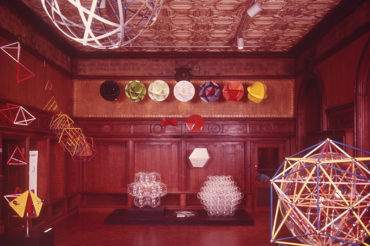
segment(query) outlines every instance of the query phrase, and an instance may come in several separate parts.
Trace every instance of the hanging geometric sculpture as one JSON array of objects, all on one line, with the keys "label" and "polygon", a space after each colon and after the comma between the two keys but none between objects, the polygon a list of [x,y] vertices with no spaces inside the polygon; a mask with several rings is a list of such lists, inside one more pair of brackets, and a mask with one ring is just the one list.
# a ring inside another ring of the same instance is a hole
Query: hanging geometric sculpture
[{"label": "hanging geometric sculpture", "polygon": [[91,142],[88,142],[84,134],[83,133],[81,128],[74,127],[74,123],[72,119],[68,115],[64,114],[58,114],[53,116],[49,126],[52,131],[58,136],[58,143],[62,145],[66,151],[70,154],[72,158],[85,161],[90,161],[95,155],[95,148],[91,137]]},{"label": "hanging geometric sculpture", "polygon": [[120,95],[121,93],[121,89],[119,85],[116,81],[109,80],[105,80],[100,86],[100,94],[105,100],[109,101],[113,101],[117,99]]},{"label": "hanging geometric sculpture", "polygon": [[220,95],[220,87],[214,82],[210,81],[201,84],[199,92],[199,97],[205,102],[213,102],[217,101]]},{"label": "hanging geometric sculpture", "polygon": [[210,158],[207,148],[195,148],[192,152],[189,157],[189,159],[193,167],[196,167],[203,168]]},{"label": "hanging geometric sculpture", "polygon": [[168,97],[169,93],[169,87],[167,83],[162,80],[156,80],[150,84],[148,89],[148,93],[150,98],[155,101],[163,101]]},{"label": "hanging geometric sculpture", "polygon": [[243,97],[244,93],[244,89],[243,85],[239,82],[229,82],[225,84],[222,91],[224,98],[228,101],[238,101]]},{"label": "hanging geometric sculpture", "polygon": [[41,0],[44,9],[47,14],[56,27],[65,35],[71,39],[84,45],[100,49],[112,49],[127,45],[137,38],[155,22],[158,16],[163,0],[129,0],[125,1],[119,0],[97,0],[87,1],[71,0],[67,1],[51,0]]},{"label": "hanging geometric sculpture", "polygon": [[139,102],[139,101],[143,100],[146,94],[146,90],[145,85],[141,83],[142,82],[136,80],[132,80],[126,85],[125,89],[125,93],[128,98],[135,102]]},{"label": "hanging geometric sculpture", "polygon": [[26,214],[27,217],[38,217],[41,211],[42,205],[43,207],[43,201],[32,192],[33,191],[28,191],[28,190],[21,194],[9,195],[4,196],[4,197],[7,201],[12,209],[17,213],[19,217],[23,218]]},{"label": "hanging geometric sculpture", "polygon": [[[17,82],[21,82],[31,78],[35,76],[35,74],[29,69],[21,63],[20,62],[20,51],[21,47],[19,42],[15,42],[7,45],[1,46],[0,45],[0,49],[5,53],[13,60],[17,63],[16,77],[17,81]],[[16,54],[11,54],[13,53],[16,49]]]},{"label": "hanging geometric sculpture", "polygon": [[145,173],[147,172],[140,172],[135,174],[135,182],[128,184],[128,193],[132,196],[134,196],[134,205],[141,208],[145,206],[149,206],[153,208],[160,206],[160,197],[167,195],[167,188],[165,184],[161,182],[161,178],[159,174],[155,172]]},{"label": "hanging geometric sculpture", "polygon": [[191,100],[194,97],[195,93],[195,89],[192,83],[188,81],[184,80],[180,80],[182,81],[177,82],[175,86],[174,87],[174,95],[176,99],[182,102],[187,102]]},{"label": "hanging geometric sculpture", "polygon": [[[273,199],[272,189],[274,189],[278,197],[277,205],[271,202],[271,242],[276,244],[303,245],[361,245],[370,234],[369,230],[370,226],[369,220],[370,208],[370,174],[369,165],[370,157],[352,157],[337,145],[341,145],[347,148],[351,148],[359,154],[361,150],[352,147],[332,140],[328,139],[320,143],[304,150],[293,156],[285,158],[277,173],[271,180],[271,199]],[[277,238],[284,224],[289,229],[293,236],[289,237]],[[273,220],[273,205],[275,209],[275,216]],[[362,151],[363,153],[370,154],[370,152]]]},{"label": "hanging geometric sculpture", "polygon": [[267,88],[265,84],[257,81],[258,82],[253,83],[251,86],[247,87],[248,95],[248,99],[256,103],[260,103],[263,100],[267,98],[267,96],[266,92]]},{"label": "hanging geometric sculpture", "polygon": [[[36,118],[24,108],[22,106],[8,103],[6,103],[6,108],[2,109],[0,109],[0,113],[12,123],[15,125],[22,125],[26,126],[32,123]],[[12,115],[16,114],[15,115],[15,116]]]},{"label": "hanging geometric sculpture", "polygon": [[7,162],[7,165],[11,166],[20,165],[26,165],[28,164],[26,160],[19,147],[20,146],[16,146],[16,147],[10,157]]}]

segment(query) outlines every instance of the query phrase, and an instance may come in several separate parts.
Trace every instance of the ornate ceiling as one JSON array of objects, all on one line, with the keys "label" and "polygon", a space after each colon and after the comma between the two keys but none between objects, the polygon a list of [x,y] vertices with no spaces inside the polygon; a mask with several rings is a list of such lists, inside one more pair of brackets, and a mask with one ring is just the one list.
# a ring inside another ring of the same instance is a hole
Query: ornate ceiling
[{"label": "ornate ceiling", "polygon": [[[246,10],[253,4],[254,0],[165,0],[157,21],[145,32],[128,46],[121,47],[113,51],[122,52],[141,52],[145,51],[156,52],[187,52],[191,51],[208,52],[232,52],[237,51],[236,36],[243,36],[245,48],[239,52],[284,52],[288,51],[319,22],[332,9],[339,4],[340,0],[256,0],[262,6],[262,11],[252,18],[246,15]],[[43,10],[40,0],[23,0],[23,2],[58,32]],[[60,34],[68,42],[80,51],[88,52],[93,51],[101,51],[75,42]]]}]

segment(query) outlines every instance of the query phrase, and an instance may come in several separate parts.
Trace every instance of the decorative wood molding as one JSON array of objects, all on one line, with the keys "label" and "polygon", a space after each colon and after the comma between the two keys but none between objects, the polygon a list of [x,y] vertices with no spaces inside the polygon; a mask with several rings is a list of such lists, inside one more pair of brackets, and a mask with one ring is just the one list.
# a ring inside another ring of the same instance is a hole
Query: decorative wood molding
[{"label": "decorative wood molding", "polygon": [[76,124],[84,130],[85,135],[100,138],[140,138],[144,137],[183,138],[199,138],[211,136],[224,137],[259,137],[263,136],[267,137],[278,136],[294,136],[295,132],[295,119],[271,119],[267,120],[239,119],[230,120],[226,119],[205,118],[206,123],[203,131],[196,133],[189,132],[186,127],[185,123],[185,119],[178,119],[178,126],[171,126],[161,127],[161,119],[103,119],[75,118]]},{"label": "decorative wood molding", "polygon": [[162,77],[167,77],[171,76],[174,78],[176,68],[183,67],[190,68],[193,77],[206,76],[256,76],[260,75],[269,76],[292,76],[294,73],[294,59],[290,58],[225,58],[221,59],[217,58],[196,58],[176,58],[172,59],[164,58],[156,58],[118,59],[107,58],[105,59],[74,59],[73,72],[74,76],[120,76],[125,77],[129,76],[139,77],[143,76]]}]

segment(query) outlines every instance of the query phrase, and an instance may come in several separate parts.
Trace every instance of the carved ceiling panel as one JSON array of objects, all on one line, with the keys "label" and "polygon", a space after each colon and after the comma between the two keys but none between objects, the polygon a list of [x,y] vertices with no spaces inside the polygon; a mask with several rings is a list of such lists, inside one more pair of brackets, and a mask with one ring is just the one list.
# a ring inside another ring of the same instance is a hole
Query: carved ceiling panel
[{"label": "carved ceiling panel", "polygon": [[[141,52],[145,51],[156,52],[187,52],[191,51],[210,52],[226,52],[237,51],[236,39],[238,35],[244,38],[245,47],[241,52],[285,52],[295,45],[304,36],[332,9],[339,4],[340,0],[256,0],[262,6],[262,11],[252,18],[246,15],[246,10],[253,4],[255,0],[165,0],[156,23],[129,45],[113,50],[120,52]],[[40,0],[23,0],[23,2],[58,32],[44,12]],[[59,34],[80,51],[101,51],[75,42]]]}]

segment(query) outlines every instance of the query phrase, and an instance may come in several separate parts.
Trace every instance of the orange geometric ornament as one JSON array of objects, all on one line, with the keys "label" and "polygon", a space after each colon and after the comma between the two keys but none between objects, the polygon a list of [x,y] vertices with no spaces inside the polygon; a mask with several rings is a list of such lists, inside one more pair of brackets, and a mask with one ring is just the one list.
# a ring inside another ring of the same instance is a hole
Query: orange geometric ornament
[{"label": "orange geometric ornament", "polygon": [[224,97],[227,101],[238,101],[243,97],[244,93],[244,89],[243,85],[239,82],[228,82],[223,88],[222,92]]},{"label": "orange geometric ornament", "polygon": [[10,158],[8,159],[7,164],[8,165],[14,166],[17,165],[25,165],[29,164],[27,163],[25,158],[20,149],[17,145],[13,152]]},{"label": "orange geometric ornament", "polygon": [[91,138],[91,144],[87,141],[85,136],[83,133],[81,128],[74,127],[74,123],[72,119],[68,115],[60,113],[61,114],[54,115],[50,124],[50,129],[53,130],[58,137],[58,142],[63,146],[66,151],[68,151],[72,158],[78,158],[79,160],[88,161],[94,157],[95,153],[95,148],[93,144],[93,140]]}]

